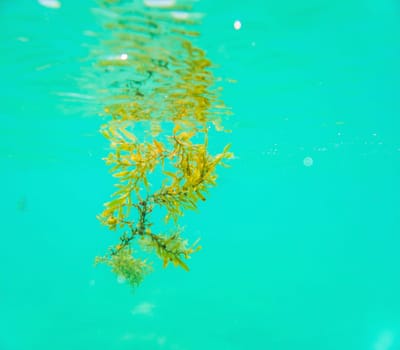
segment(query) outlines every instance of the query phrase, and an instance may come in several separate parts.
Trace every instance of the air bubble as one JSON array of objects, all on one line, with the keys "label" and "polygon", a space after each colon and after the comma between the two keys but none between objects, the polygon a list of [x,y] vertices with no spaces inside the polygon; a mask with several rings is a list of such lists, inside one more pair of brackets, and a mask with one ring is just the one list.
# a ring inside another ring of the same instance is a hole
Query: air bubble
[{"label": "air bubble", "polygon": [[303,162],[304,166],[309,167],[311,167],[313,164],[313,159],[310,157],[308,156],[304,158]]},{"label": "air bubble", "polygon": [[242,26],[242,24],[239,20],[235,20],[233,26],[235,30],[240,30]]}]

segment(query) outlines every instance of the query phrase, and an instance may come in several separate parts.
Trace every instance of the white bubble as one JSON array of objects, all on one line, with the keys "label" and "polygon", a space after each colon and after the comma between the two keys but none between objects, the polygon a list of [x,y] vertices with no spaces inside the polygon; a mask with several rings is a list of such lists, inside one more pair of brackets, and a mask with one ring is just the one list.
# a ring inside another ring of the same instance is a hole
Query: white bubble
[{"label": "white bubble", "polygon": [[128,58],[128,54],[124,53],[120,55],[120,59],[123,60],[127,60]]},{"label": "white bubble", "polygon": [[304,158],[303,162],[304,166],[309,167],[311,167],[313,164],[313,159],[310,157],[308,156]]},{"label": "white bubble", "polygon": [[235,20],[233,26],[235,30],[240,30],[242,26],[242,24],[239,20]]}]

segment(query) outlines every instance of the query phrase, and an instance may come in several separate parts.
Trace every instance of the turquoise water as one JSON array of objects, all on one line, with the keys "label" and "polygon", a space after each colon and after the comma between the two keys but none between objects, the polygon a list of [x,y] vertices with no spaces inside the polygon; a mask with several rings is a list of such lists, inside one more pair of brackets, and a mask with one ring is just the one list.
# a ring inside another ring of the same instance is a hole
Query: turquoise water
[{"label": "turquoise water", "polygon": [[[97,131],[103,120],[95,114],[96,107],[92,101],[77,103],[70,93],[79,93],[76,82],[87,62],[89,36],[83,33],[98,29],[90,1],[64,1],[60,9],[49,9],[31,0],[0,3],[1,176],[0,350],[94,349],[99,350],[157,349],[180,350],[220,349],[395,350],[400,346],[399,258],[400,170],[399,111],[400,6],[395,0],[305,1],[200,1],[195,7],[206,14],[201,30],[203,35],[197,42],[219,66],[218,75],[238,80],[236,84],[226,84],[223,97],[236,114],[227,122],[233,133],[213,135],[215,143],[232,142],[236,157],[230,169],[221,169],[219,183],[197,213],[187,213],[184,219],[186,235],[192,239],[201,236],[204,249],[190,260],[191,273],[175,268],[158,269],[133,293],[104,267],[93,267],[93,257],[102,253],[114,238],[95,218],[112,191],[112,179],[101,159],[107,151],[107,143]],[[242,21],[241,30],[233,29],[234,20]]]}]

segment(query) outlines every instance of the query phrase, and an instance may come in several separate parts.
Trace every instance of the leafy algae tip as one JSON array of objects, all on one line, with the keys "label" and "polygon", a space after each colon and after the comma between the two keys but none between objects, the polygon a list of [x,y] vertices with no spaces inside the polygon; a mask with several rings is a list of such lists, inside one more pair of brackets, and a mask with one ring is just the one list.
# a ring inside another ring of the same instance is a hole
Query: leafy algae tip
[{"label": "leafy algae tip", "polygon": [[184,237],[179,221],[187,210],[196,210],[198,203],[206,200],[209,189],[216,185],[218,167],[227,165],[226,161],[233,157],[228,144],[217,154],[211,154],[209,144],[210,131],[224,131],[222,120],[231,113],[220,98],[220,87],[216,87],[216,79],[212,72],[213,65],[203,50],[193,43],[197,36],[202,14],[194,12],[192,1],[164,0],[100,0],[96,8],[102,28],[98,46],[93,51],[95,75],[105,122],[99,131],[109,141],[109,152],[104,159],[115,181],[115,191],[98,216],[99,221],[116,235],[115,244],[102,256],[96,258],[94,262],[108,265],[115,274],[136,288],[153,269],[152,257],[159,257],[164,268],[171,264],[189,272],[187,260],[200,249],[199,240],[190,243]]}]

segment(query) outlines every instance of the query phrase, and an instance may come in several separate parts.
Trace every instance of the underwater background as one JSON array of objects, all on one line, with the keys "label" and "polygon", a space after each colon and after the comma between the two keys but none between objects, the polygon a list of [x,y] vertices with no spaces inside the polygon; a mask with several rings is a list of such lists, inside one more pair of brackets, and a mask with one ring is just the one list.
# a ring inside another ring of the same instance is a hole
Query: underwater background
[{"label": "underwater background", "polygon": [[218,185],[196,212],[187,212],[184,218],[185,234],[191,241],[200,236],[203,249],[189,261],[191,271],[156,265],[156,270],[133,292],[104,266],[94,267],[93,260],[117,239],[96,220],[113,189],[113,180],[102,158],[107,154],[108,144],[98,131],[104,120],[92,100],[77,102],[75,94],[86,95],[76,83],[88,62],[90,33],[99,29],[92,1],[63,1],[60,8],[52,1],[1,1],[0,6],[0,131],[1,183],[0,322],[0,350],[96,349],[185,350],[215,349],[400,350],[400,221],[400,123],[398,119],[400,108],[400,5],[396,0],[274,1],[200,0],[195,9],[206,14],[196,44],[207,52],[222,80],[237,79],[236,84],[225,83],[222,97],[235,114],[225,123],[233,132],[213,134],[215,144],[231,143],[235,156],[229,169],[219,169]]}]

